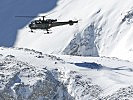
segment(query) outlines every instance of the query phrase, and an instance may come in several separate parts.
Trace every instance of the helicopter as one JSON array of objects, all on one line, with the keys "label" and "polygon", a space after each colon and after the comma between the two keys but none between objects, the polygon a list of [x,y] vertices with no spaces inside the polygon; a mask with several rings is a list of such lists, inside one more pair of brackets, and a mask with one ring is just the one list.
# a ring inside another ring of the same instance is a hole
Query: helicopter
[{"label": "helicopter", "polygon": [[[41,17],[42,19],[30,21],[32,22],[28,25],[31,30],[32,33],[34,31],[32,30],[40,29],[48,31],[47,32],[47,34],[51,33],[49,32],[50,30],[48,29],[51,29],[53,27],[65,25],[73,25],[74,23],[78,23],[78,20],[75,21],[71,20],[62,22],[58,21],[56,20],[58,19],[45,19],[46,16],[35,16],[37,17]],[[18,17],[36,17],[34,16],[15,16]]]}]

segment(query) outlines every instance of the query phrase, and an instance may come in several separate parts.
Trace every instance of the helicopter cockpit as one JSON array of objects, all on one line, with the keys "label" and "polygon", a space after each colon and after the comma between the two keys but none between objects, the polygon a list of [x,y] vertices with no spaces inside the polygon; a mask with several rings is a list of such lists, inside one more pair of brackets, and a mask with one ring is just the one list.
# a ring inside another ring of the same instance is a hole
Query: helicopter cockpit
[{"label": "helicopter cockpit", "polygon": [[42,24],[41,20],[34,20],[36,21],[32,21],[31,24]]},{"label": "helicopter cockpit", "polygon": [[34,20],[36,21],[32,21],[29,25],[30,28],[33,28],[38,27],[36,26],[43,23],[39,20]]}]

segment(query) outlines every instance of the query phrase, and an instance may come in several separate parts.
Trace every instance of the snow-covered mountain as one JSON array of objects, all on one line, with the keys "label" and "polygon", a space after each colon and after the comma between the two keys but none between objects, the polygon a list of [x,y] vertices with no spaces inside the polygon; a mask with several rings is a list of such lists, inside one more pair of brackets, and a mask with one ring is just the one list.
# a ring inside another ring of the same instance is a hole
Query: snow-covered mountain
[{"label": "snow-covered mountain", "polygon": [[[49,13],[53,12],[53,14],[49,15],[48,18],[58,19],[60,21],[64,21],[72,19],[73,20],[80,20],[79,23],[73,26],[64,26],[53,28],[52,31],[54,33],[50,34],[44,35],[44,31],[35,31],[35,33],[30,33],[28,28],[23,28],[20,30],[18,32],[17,38],[15,43],[14,46],[18,47],[22,47],[35,49],[47,53],[53,53],[60,54],[58,53],[67,54],[77,55],[90,56],[104,56],[117,57],[123,59],[133,60],[133,47],[132,42],[133,44],[132,34],[133,30],[132,26],[133,26],[132,22],[133,18],[133,0],[110,0],[112,1],[104,0],[101,1],[97,0],[59,0],[56,7],[52,10]],[[48,14],[44,13],[43,15]]]},{"label": "snow-covered mountain", "polygon": [[52,55],[44,54],[40,52],[34,50],[18,48],[0,48],[0,68],[1,72],[0,73],[0,96],[1,100],[117,100],[124,100],[133,99],[133,85],[132,87],[133,79],[133,63],[127,61],[123,61],[115,58],[111,58],[101,57],[103,58],[95,57],[75,57],[59,55]]},{"label": "snow-covered mountain", "polygon": [[[103,1],[95,0],[39,0],[35,1],[31,0],[2,0],[0,3],[0,27],[1,25],[0,32],[0,100],[133,100],[133,47],[132,43],[133,23],[133,0],[101,0]],[[29,32],[28,24],[35,19],[27,19],[15,18],[15,16],[35,15],[45,15],[50,14],[47,18],[57,19],[60,21],[79,20],[78,24],[74,24],[73,26],[69,26],[69,25],[52,28],[52,34],[44,34],[44,31],[40,30],[35,30],[33,33]]]}]

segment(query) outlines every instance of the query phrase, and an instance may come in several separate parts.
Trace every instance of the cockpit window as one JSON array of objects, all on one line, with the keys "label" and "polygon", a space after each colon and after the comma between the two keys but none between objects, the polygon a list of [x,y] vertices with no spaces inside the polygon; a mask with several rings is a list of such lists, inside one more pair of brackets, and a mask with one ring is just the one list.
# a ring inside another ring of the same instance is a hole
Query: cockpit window
[{"label": "cockpit window", "polygon": [[39,24],[43,23],[39,20],[35,20],[37,21],[32,21],[31,24]]},{"label": "cockpit window", "polygon": [[41,21],[39,20],[35,22],[38,24],[41,24]]},{"label": "cockpit window", "polygon": [[35,24],[35,21],[32,21],[31,24]]}]

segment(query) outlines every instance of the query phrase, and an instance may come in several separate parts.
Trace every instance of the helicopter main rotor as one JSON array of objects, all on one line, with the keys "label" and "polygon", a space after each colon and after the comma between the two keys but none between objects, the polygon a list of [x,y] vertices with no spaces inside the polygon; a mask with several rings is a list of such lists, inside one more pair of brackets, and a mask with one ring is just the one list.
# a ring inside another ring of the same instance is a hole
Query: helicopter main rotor
[{"label": "helicopter main rotor", "polygon": [[20,17],[29,18],[42,17],[43,22],[44,21],[46,16],[14,16],[16,17]]},{"label": "helicopter main rotor", "polygon": [[20,17],[29,18],[42,17],[43,22],[45,20],[45,16],[46,18],[49,14],[50,15],[56,11],[52,12],[43,16],[14,16],[16,17]]}]

